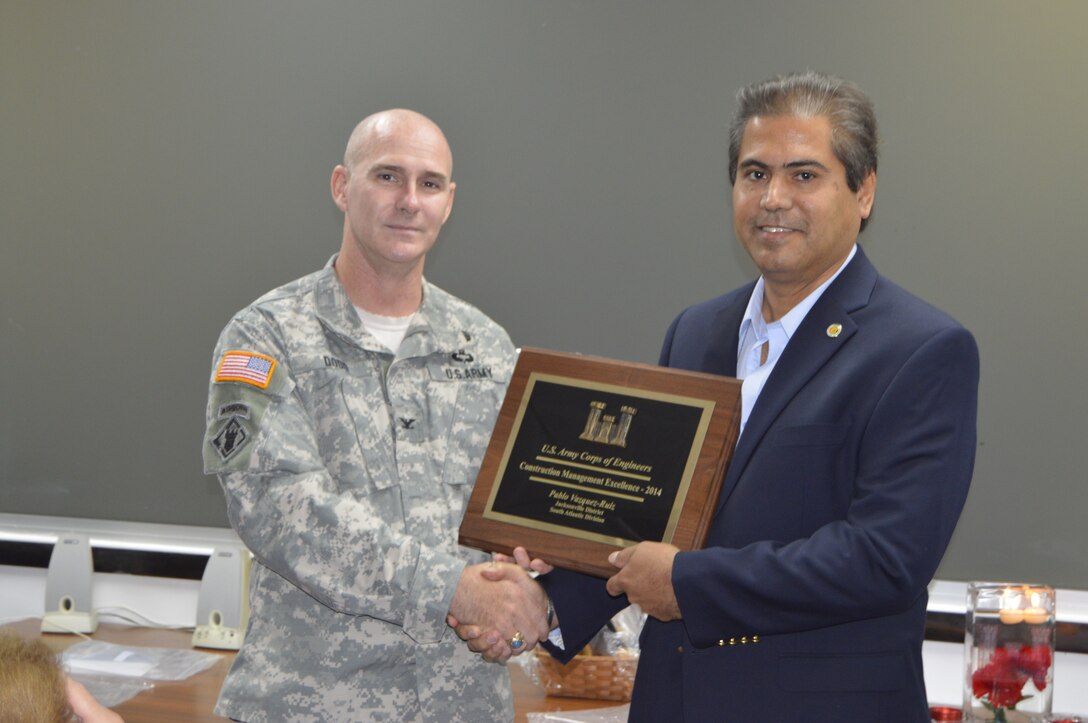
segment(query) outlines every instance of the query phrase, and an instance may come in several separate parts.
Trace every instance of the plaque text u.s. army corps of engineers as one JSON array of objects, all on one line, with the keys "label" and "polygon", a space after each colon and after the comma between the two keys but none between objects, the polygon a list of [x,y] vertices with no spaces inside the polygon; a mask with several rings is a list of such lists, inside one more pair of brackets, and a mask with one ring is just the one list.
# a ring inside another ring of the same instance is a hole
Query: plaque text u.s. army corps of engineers
[{"label": "plaque text u.s. army corps of engineers", "polygon": [[526,348],[521,353],[460,530],[460,543],[491,551],[508,552],[518,545],[552,564],[606,577],[616,571],[606,560],[610,551],[646,540],[669,542],[683,549],[697,549],[705,538],[724,472],[736,440],[741,383],[726,377]]}]

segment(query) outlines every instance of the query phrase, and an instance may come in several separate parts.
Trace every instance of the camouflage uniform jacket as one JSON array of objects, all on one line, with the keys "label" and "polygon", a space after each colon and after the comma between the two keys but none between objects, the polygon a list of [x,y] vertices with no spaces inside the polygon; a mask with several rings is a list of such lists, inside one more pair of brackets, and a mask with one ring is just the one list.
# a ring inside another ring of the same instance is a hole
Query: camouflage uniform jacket
[{"label": "camouflage uniform jacket", "polygon": [[250,588],[251,615],[246,638],[221,692],[216,713],[245,721],[487,721],[513,718],[509,676],[504,667],[482,662],[444,623],[462,568],[488,556],[457,545],[457,530],[512,370],[515,352],[505,331],[478,310],[425,281],[422,305],[395,356],[364,329],[330,263],[325,269],[270,292],[236,315],[221,334],[215,353],[203,450],[206,472],[218,474],[226,496],[230,522],[255,557]]}]

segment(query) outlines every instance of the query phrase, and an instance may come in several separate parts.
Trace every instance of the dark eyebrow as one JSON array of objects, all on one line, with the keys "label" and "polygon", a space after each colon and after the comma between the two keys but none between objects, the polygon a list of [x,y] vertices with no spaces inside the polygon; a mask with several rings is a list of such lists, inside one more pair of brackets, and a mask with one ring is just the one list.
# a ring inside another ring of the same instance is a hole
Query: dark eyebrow
[{"label": "dark eyebrow", "polygon": [[768,164],[767,164],[755,159],[746,159],[739,164],[739,168],[751,168],[753,167],[765,170],[769,168]]},{"label": "dark eyebrow", "polygon": [[824,171],[828,171],[828,168],[818,161],[810,159],[799,159],[801,160],[792,161],[785,164],[784,168],[793,168],[816,167]]},{"label": "dark eyebrow", "polygon": [[[827,167],[818,161],[811,159],[801,159],[788,162],[782,166],[787,169],[792,169],[810,167],[815,167],[826,172],[828,171]],[[747,159],[740,163],[739,167],[744,169],[751,168],[757,168],[763,170],[769,170],[770,165],[756,159]]]}]

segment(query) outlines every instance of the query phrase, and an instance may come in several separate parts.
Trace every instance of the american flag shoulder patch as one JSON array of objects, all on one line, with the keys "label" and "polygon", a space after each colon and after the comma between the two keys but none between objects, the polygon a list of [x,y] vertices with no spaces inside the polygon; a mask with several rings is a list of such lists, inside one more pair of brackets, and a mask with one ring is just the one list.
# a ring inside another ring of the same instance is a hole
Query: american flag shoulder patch
[{"label": "american flag shoulder patch", "polygon": [[232,350],[225,353],[215,375],[215,382],[241,382],[251,384],[263,389],[268,387],[277,364],[276,360],[270,357],[253,352],[237,350]]}]

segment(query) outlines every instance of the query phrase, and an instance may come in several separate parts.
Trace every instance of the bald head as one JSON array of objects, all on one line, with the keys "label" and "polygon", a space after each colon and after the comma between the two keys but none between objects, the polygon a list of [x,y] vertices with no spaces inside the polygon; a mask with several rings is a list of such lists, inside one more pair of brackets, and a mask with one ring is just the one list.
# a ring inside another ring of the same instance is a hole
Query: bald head
[{"label": "bald head", "polygon": [[404,109],[391,109],[375,113],[365,118],[355,127],[348,140],[343,162],[344,166],[350,173],[361,160],[374,153],[375,149],[394,138],[411,139],[422,145],[428,145],[444,158],[448,177],[452,172],[452,155],[447,141],[439,126],[427,117],[415,111]]}]

